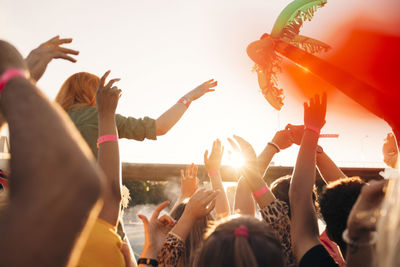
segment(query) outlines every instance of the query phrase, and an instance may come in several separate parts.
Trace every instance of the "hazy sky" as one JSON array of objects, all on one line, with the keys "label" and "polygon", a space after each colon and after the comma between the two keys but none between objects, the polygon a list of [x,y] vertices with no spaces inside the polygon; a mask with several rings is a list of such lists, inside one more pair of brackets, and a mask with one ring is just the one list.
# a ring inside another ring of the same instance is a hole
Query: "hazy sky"
[{"label": "hazy sky", "polygon": [[[204,81],[213,78],[219,82],[216,92],[208,94],[193,103],[179,123],[165,136],[159,137],[158,141],[121,141],[122,160],[134,162],[185,163],[202,163],[204,150],[210,147],[215,138],[223,139],[234,134],[240,135],[252,143],[258,153],[276,132],[288,123],[303,123],[302,99],[289,94],[295,89],[292,82],[281,74],[281,87],[287,88],[285,105],[280,113],[271,108],[259,91],[256,74],[251,72],[253,64],[246,54],[247,45],[260,37],[262,33],[270,31],[277,16],[290,1],[276,0],[198,0],[131,0],[109,1],[91,0],[47,1],[28,1],[0,0],[0,38],[12,42],[25,57],[32,48],[56,35],[75,38],[69,47],[79,50],[78,62],[74,64],[63,61],[52,62],[38,86],[53,100],[63,81],[75,72],[86,71],[101,75],[108,69],[112,70],[111,76],[123,78],[119,84],[124,94],[117,109],[119,114],[136,117],[148,116],[156,118],[188,91]],[[319,142],[330,156],[341,165],[376,166],[382,160],[381,145],[389,127],[383,122],[359,108],[363,116],[357,118],[330,110],[328,105],[327,123],[323,132],[341,134],[339,139],[323,140]],[[400,34],[395,20],[400,11],[400,0],[330,0],[326,6],[317,12],[315,18],[304,26],[302,34],[330,43],[343,36],[332,36],[332,29],[359,15],[371,18],[377,22],[372,26],[385,31]],[[294,164],[298,148],[292,147],[276,156],[274,160],[277,164]],[[357,106],[353,101],[340,94],[328,101]]]}]

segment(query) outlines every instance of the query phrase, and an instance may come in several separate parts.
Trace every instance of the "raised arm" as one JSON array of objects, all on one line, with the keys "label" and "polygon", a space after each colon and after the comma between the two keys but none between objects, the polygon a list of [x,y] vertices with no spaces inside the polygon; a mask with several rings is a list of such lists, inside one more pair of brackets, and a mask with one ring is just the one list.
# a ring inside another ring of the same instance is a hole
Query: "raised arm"
[{"label": "raised arm", "polygon": [[350,213],[347,224],[347,229],[343,234],[343,239],[348,245],[346,261],[348,267],[356,267],[361,266],[366,267],[373,266],[377,239],[376,225],[380,212],[381,203],[384,198],[388,180],[383,180],[381,181],[372,181],[368,184],[364,185],[358,198]]},{"label": "raised arm", "polygon": [[211,88],[217,86],[217,82],[212,79],[203,83],[185,95],[175,104],[169,109],[160,116],[156,121],[156,135],[159,136],[166,134],[180,119],[186,111],[191,103],[191,102],[196,100],[205,94],[209,92],[215,91],[216,90]]},{"label": "raised arm", "polygon": [[38,47],[30,52],[25,60],[27,65],[30,72],[31,78],[36,82],[41,78],[45,71],[48,65],[53,59],[57,59],[61,58],[69,61],[75,63],[77,59],[75,59],[69,55],[78,55],[79,53],[78,51],[62,47],[60,45],[71,43],[73,38],[68,38],[62,39],[58,36],[56,36],[43,43]]},{"label": "raised arm", "polygon": [[143,222],[145,238],[144,246],[140,257],[138,261],[138,267],[150,266],[154,266],[154,264],[147,264],[148,261],[157,262],[157,258],[163,246],[165,239],[172,228],[175,224],[174,220],[166,214],[159,217],[161,211],[169,205],[169,201],[165,201],[158,206],[153,213],[149,221],[146,216],[139,214],[138,216]]},{"label": "raised arm", "polygon": [[[329,183],[338,180],[338,179],[347,177],[341,170],[333,161],[324,151],[320,145],[316,151],[316,164],[321,176],[326,183]],[[295,144],[300,145],[303,136],[304,130],[304,125],[294,125],[288,124],[286,128],[289,130],[289,133],[292,139]]]},{"label": "raised arm", "polygon": [[[101,195],[103,178],[97,167],[89,149],[65,113],[57,106],[53,104],[27,79],[20,77],[16,77],[9,80],[4,87],[0,97],[0,108],[9,125],[11,152],[10,198],[8,207],[0,214],[0,256],[2,265],[7,266],[74,266],[81,252],[74,249],[82,246],[87,236],[87,230],[93,223],[100,209],[100,205],[97,201]],[[14,47],[4,41],[0,41],[0,76],[12,68],[22,69],[23,73],[27,71],[23,58]]]},{"label": "raised arm", "polygon": [[270,142],[268,142],[266,146],[262,152],[258,157],[258,161],[259,169],[261,173],[265,173],[271,161],[275,154],[280,152],[280,150],[283,150],[290,147],[293,143],[291,137],[290,137],[288,129],[284,129],[277,132],[273,138]]},{"label": "raised arm", "polygon": [[[264,177],[270,163],[275,154],[281,152],[279,151],[289,147],[293,144],[292,140],[287,129],[283,129],[285,130],[278,131],[270,142],[268,142],[262,153],[258,156],[257,161],[259,172],[265,174],[260,177]],[[255,212],[255,208],[254,201],[252,195],[253,192],[250,188],[246,181],[246,178],[242,177],[238,182],[238,184],[235,196],[235,208],[239,213],[254,216]]]},{"label": "raised arm", "polygon": [[98,110],[99,139],[98,144],[99,149],[98,154],[98,162],[106,177],[106,187],[103,194],[104,205],[98,217],[116,227],[121,209],[121,188],[120,165],[118,137],[115,121],[115,111],[118,104],[118,101],[121,95],[121,90],[113,84],[120,79],[112,79],[106,85],[105,81],[111,71],[107,71],[100,80],[96,96],[96,102]]},{"label": "raised arm", "polygon": [[216,199],[215,211],[216,211],[217,218],[221,218],[229,215],[230,211],[229,204],[226,193],[223,186],[222,181],[220,170],[221,168],[221,161],[223,154],[224,149],[219,139],[217,139],[213,144],[212,150],[210,155],[208,158],[208,150],[205,151],[204,158],[204,163],[211,181],[212,187],[215,190],[219,190],[219,193]]},{"label": "raised arm", "polygon": [[219,192],[220,191],[207,190],[203,188],[197,191],[189,200],[181,217],[171,231],[174,234],[178,236],[183,240],[186,240],[187,237],[196,220],[206,216],[214,209],[215,205],[215,200]]},{"label": "raised arm", "polygon": [[192,165],[188,165],[187,164],[185,173],[181,168],[180,172],[181,176],[181,191],[180,195],[175,203],[173,208],[170,210],[172,211],[187,199],[189,198],[197,191],[198,187],[198,180],[197,176],[198,166],[195,166],[193,162]]},{"label": "raised arm", "polygon": [[245,159],[245,163],[242,169],[243,175],[259,206],[261,210],[262,209],[275,200],[275,197],[269,189],[263,179],[258,167],[259,166],[255,152],[253,148],[247,141],[242,138],[238,136],[234,136],[234,138],[238,144],[238,146],[232,139],[228,139],[233,148],[237,151],[241,152]]},{"label": "raised arm", "polygon": [[326,103],[326,94],[324,94],[321,100],[318,95],[310,99],[310,104],[304,103],[304,116],[305,128],[299,152],[293,174],[289,191],[291,214],[291,235],[294,252],[297,261],[300,261],[305,253],[313,247],[320,244],[316,212],[313,204],[312,193],[315,181],[315,170],[316,156],[315,156],[320,130],[325,125]]}]

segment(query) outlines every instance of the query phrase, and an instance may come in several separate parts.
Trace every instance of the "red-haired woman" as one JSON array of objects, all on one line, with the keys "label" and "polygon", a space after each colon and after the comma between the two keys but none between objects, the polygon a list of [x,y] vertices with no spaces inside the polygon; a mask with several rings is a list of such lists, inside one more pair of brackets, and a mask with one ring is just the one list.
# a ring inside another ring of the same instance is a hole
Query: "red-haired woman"
[{"label": "red-haired woman", "polygon": [[[95,95],[99,84],[100,78],[93,74],[85,72],[79,72],[71,76],[65,81],[56,97],[55,101],[66,111],[90,147],[97,158],[97,146],[96,142],[98,135],[98,115]],[[217,86],[217,82],[213,80],[205,82],[186,94],[174,105],[155,120],[148,117],[141,119],[136,119],[132,117],[126,117],[116,114],[116,124],[118,131],[119,138],[124,138],[133,139],[141,141],[145,138],[155,140],[157,136],[164,135],[176,124],[192,102],[208,92],[214,91],[213,87]]]}]

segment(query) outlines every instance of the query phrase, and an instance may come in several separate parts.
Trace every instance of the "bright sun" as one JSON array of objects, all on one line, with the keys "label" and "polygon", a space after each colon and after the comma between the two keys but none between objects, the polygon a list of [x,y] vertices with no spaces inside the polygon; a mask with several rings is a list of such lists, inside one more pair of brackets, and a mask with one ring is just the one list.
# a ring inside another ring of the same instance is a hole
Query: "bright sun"
[{"label": "bright sun", "polygon": [[244,164],[245,161],[243,157],[240,153],[236,152],[228,152],[227,155],[225,164],[230,166],[236,169],[237,169],[241,168]]}]

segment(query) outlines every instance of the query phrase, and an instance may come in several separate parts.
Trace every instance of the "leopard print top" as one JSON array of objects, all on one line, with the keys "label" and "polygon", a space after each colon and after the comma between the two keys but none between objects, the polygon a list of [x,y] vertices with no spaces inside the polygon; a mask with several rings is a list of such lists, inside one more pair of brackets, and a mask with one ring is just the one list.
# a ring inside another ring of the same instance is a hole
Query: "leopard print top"
[{"label": "leopard print top", "polygon": [[[296,265],[294,256],[292,252],[290,233],[290,220],[288,216],[288,205],[284,202],[279,200],[275,200],[260,211],[262,216],[266,223],[271,226],[277,238],[282,245],[287,267],[295,267]],[[185,244],[181,238],[174,233],[170,232],[167,237],[165,242],[158,256],[159,266],[166,267],[177,266],[180,257],[184,254]]]},{"label": "leopard print top", "polygon": [[162,267],[177,266],[180,258],[184,253],[185,248],[185,244],[183,240],[177,235],[172,232],[170,232],[167,236],[166,240],[158,256],[159,265],[158,266]]},{"label": "leopard print top", "polygon": [[296,265],[295,259],[292,251],[290,231],[290,220],[288,214],[288,208],[287,204],[283,201],[276,199],[264,208],[265,209],[260,210],[262,216],[265,221],[272,227],[277,238],[280,242],[282,246],[286,262],[286,266],[291,267],[295,267]]}]

